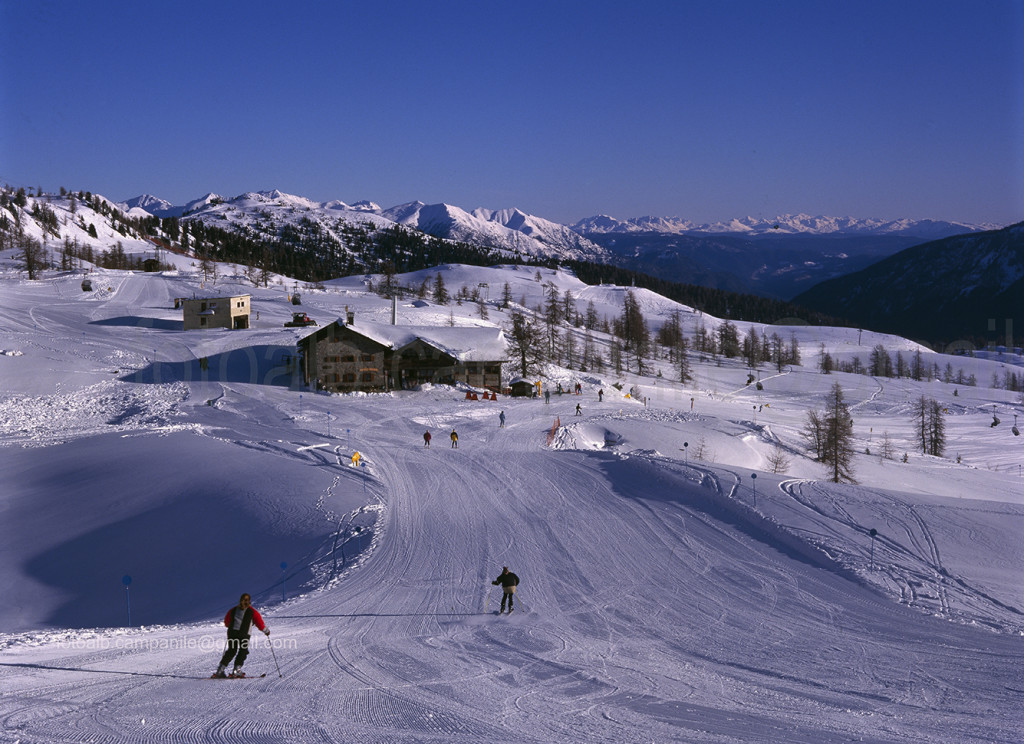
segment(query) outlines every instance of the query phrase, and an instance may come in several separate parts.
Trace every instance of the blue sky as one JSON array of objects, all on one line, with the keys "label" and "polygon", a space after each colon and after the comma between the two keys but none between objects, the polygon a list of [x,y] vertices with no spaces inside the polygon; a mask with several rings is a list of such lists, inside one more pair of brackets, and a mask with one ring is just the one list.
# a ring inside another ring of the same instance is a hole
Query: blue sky
[{"label": "blue sky", "polygon": [[0,182],[28,187],[86,189],[120,201],[146,192],[179,204],[212,191],[226,196],[273,188],[319,200],[372,200],[386,207],[413,200],[495,209],[513,207],[566,224],[601,212],[622,218],[652,214],[706,221],[801,212],[839,216],[944,219],[1006,224],[1024,219],[1024,3],[1013,0],[805,2],[686,1],[664,2],[328,2],[81,3],[0,1]]}]

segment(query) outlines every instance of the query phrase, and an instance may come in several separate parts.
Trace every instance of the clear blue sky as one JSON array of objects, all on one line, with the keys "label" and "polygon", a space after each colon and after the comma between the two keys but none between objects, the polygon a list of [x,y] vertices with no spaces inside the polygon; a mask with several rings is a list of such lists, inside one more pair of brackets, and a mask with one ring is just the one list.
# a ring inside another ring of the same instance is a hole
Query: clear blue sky
[{"label": "clear blue sky", "polygon": [[931,218],[1006,224],[1024,219],[1024,4],[1019,0],[693,1],[339,2],[71,2],[0,0],[0,182],[17,186],[90,190],[118,201],[146,192],[179,204],[212,191],[226,196],[273,188],[319,200],[372,200],[386,207],[417,199],[471,208],[515,208],[567,224],[594,214],[678,216],[699,221],[803,212],[838,216]]}]

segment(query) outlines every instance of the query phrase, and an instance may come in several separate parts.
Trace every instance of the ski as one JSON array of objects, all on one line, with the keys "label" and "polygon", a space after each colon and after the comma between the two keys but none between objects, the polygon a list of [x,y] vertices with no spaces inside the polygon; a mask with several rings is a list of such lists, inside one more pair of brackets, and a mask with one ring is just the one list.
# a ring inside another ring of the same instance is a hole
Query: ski
[{"label": "ski", "polygon": [[219,676],[215,674],[211,675],[208,679],[254,679],[265,678],[267,675],[267,673],[263,673],[259,675],[252,676],[248,676],[243,673],[239,675],[230,674],[230,675]]}]

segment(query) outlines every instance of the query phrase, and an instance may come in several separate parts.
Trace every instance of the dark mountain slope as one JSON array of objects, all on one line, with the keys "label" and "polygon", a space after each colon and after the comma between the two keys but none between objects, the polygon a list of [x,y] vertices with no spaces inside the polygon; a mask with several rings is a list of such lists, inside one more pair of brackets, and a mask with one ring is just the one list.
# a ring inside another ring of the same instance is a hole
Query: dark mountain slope
[{"label": "dark mountain slope", "polygon": [[878,331],[888,332],[943,345],[960,340],[1005,344],[1011,341],[1007,336],[1024,335],[1024,222],[1003,229],[945,238],[909,248],[857,272],[823,282],[794,298],[794,302]]}]

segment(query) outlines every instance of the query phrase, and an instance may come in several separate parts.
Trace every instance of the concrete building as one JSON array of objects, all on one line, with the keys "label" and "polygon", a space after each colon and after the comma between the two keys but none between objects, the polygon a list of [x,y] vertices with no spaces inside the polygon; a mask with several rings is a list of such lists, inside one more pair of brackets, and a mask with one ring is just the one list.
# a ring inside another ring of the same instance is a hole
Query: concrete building
[{"label": "concrete building", "polygon": [[183,312],[184,330],[215,328],[246,329],[250,327],[250,294],[236,296],[183,299],[180,302]]}]

